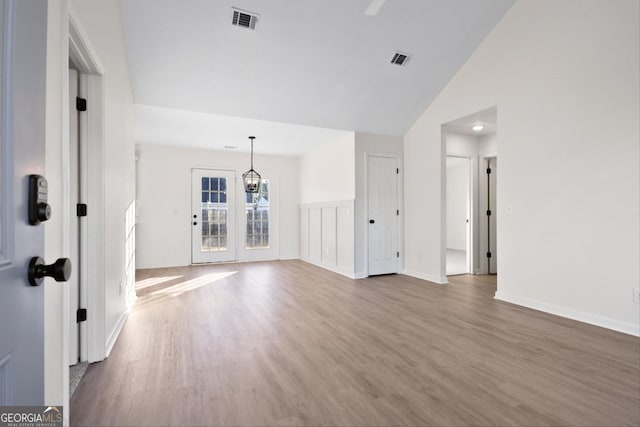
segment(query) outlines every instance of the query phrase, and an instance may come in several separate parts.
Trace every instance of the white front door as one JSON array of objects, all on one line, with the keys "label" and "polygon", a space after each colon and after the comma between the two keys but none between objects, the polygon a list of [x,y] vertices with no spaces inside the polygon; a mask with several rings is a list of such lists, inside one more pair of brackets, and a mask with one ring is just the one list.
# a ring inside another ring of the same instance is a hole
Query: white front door
[{"label": "white front door", "polygon": [[[27,279],[29,262],[35,256],[42,257],[44,252],[44,230],[48,223],[30,225],[28,219],[29,174],[44,175],[45,159],[45,106],[47,39],[47,2],[0,0],[0,253],[0,405],[43,405],[44,401],[44,286],[63,286],[47,279],[40,286],[32,286]],[[62,215],[59,205],[52,210],[51,215]],[[56,260],[44,260],[49,264]]]},{"label": "white front door", "polygon": [[367,191],[368,233],[368,275],[374,275],[394,273],[398,272],[398,222],[399,217],[398,202],[398,159],[393,157],[367,156]]},{"label": "white front door", "polygon": [[192,169],[192,214],[191,218],[192,238],[192,263],[202,263],[228,261],[237,260],[236,200],[236,179],[234,171],[202,169]]}]

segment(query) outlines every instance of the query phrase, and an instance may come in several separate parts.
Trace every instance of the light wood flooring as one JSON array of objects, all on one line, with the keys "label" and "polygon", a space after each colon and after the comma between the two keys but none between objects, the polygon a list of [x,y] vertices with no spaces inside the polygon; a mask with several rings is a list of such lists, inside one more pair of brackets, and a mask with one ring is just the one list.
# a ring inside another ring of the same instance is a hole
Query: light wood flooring
[{"label": "light wood flooring", "polygon": [[640,342],[638,338],[494,300],[495,276],[456,276],[450,285],[438,285],[398,274],[354,281],[297,260],[137,271],[139,298],[108,360],[90,365],[70,403],[71,424],[81,426],[186,425],[233,425],[237,426],[290,425],[329,426],[421,425],[449,426],[476,425],[560,425],[619,426],[640,424]]}]

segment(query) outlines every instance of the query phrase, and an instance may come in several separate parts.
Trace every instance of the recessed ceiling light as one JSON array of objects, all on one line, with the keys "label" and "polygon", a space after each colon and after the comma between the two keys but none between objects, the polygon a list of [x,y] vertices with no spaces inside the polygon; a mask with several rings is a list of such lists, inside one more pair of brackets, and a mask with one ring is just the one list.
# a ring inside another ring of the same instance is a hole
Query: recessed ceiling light
[{"label": "recessed ceiling light", "polygon": [[227,149],[236,149],[239,147],[237,146],[229,145],[225,145],[224,148]]},{"label": "recessed ceiling light", "polygon": [[484,129],[484,125],[480,124],[475,124],[477,125],[472,126],[472,130],[476,131],[477,132],[482,131]]}]

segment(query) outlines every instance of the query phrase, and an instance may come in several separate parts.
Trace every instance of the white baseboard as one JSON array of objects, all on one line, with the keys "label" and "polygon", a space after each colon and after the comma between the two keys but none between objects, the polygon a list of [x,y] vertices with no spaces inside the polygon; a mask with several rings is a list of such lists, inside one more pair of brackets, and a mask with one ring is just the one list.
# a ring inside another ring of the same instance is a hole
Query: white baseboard
[{"label": "white baseboard", "polygon": [[114,346],[121,331],[125,324],[129,314],[129,310],[125,310],[120,316],[116,325],[112,331],[106,343],[105,354],[105,358],[108,357]]},{"label": "white baseboard", "polygon": [[301,259],[296,255],[280,255],[278,259],[279,260],[296,260]]},{"label": "white baseboard", "polygon": [[438,284],[448,284],[449,282],[446,276],[438,278],[435,276],[427,275],[429,274],[420,273],[408,270],[405,269],[401,274],[402,274],[423,280],[431,282]]},{"label": "white baseboard", "polygon": [[316,266],[333,272],[344,276],[352,279],[356,279],[357,278],[354,274],[346,272],[335,267],[330,266],[312,261],[313,260],[302,258],[300,258],[300,260]]},{"label": "white baseboard", "polygon": [[356,273],[353,278],[356,279],[363,279],[369,277],[367,273],[359,272],[361,273]]},{"label": "white baseboard", "polygon": [[497,291],[494,298],[503,301],[551,314],[594,325],[624,333],[636,336],[640,336],[640,324],[628,323],[589,313],[578,311],[573,309],[544,302],[499,291]]}]

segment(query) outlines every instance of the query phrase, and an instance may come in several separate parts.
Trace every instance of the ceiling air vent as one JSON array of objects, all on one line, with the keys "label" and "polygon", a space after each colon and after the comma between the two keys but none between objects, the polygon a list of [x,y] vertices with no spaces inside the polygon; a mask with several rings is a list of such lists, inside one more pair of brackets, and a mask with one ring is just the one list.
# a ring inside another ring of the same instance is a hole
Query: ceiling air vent
[{"label": "ceiling air vent", "polygon": [[409,54],[400,52],[396,52],[390,62],[397,65],[404,66],[409,61],[411,57]]},{"label": "ceiling air vent", "polygon": [[249,12],[238,9],[232,8],[233,12],[232,25],[249,29],[254,30],[258,21],[259,15]]}]

